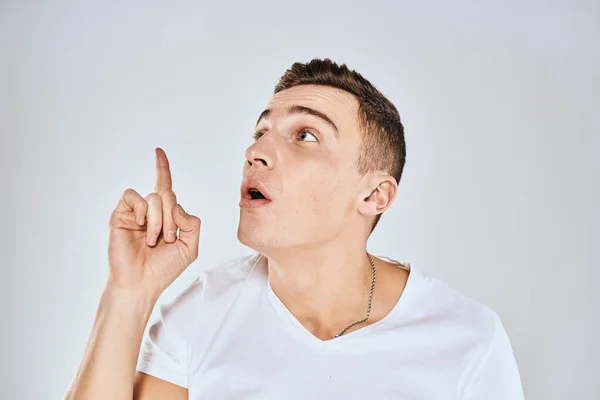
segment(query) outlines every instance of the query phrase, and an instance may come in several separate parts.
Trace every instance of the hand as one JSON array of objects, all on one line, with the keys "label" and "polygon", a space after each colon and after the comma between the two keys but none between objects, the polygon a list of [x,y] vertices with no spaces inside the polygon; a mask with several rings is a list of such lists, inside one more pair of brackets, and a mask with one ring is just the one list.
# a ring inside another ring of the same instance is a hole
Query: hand
[{"label": "hand", "polygon": [[187,214],[177,202],[175,194],[172,190],[172,183],[169,162],[164,151],[160,148],[155,148],[156,157],[157,179],[154,193],[148,194],[144,199],[133,189],[126,190],[112,214],[109,223],[110,233],[108,253],[110,274],[108,283],[119,288],[142,292],[156,298],[197,258],[198,254],[200,228],[201,220],[195,216]]}]

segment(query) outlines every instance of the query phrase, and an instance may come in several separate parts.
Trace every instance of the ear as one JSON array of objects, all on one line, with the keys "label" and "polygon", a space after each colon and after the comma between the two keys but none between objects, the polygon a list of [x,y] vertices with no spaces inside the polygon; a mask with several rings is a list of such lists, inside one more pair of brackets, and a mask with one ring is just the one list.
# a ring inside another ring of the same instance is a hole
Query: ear
[{"label": "ear", "polygon": [[374,178],[370,187],[361,192],[362,199],[358,206],[358,210],[362,215],[372,216],[380,214],[389,208],[395,199],[397,191],[397,184],[393,176],[387,175],[381,175]]}]

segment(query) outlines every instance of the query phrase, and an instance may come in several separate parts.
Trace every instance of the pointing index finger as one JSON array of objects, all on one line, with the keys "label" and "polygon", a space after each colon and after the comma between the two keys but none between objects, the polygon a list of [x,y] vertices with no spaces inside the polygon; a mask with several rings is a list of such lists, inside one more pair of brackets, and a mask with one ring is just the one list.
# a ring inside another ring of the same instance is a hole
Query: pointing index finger
[{"label": "pointing index finger", "polygon": [[172,181],[169,162],[165,152],[162,148],[158,147],[155,149],[156,157],[157,181],[156,180],[155,192],[159,193],[172,190]]}]

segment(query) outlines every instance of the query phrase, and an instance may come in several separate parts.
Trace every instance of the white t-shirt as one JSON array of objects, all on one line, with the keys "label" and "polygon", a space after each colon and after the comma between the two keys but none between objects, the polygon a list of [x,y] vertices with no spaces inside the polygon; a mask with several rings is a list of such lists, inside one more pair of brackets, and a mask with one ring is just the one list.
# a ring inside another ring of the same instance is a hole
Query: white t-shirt
[{"label": "white t-shirt", "polygon": [[509,340],[498,316],[494,311],[457,292],[448,285],[408,265],[398,265],[410,271],[404,292],[391,312],[379,321],[331,340],[321,340],[308,331],[289,311],[272,290],[269,282],[266,258],[255,254],[230,261],[214,269],[204,272],[172,302],[157,307],[141,346],[137,370],[187,388],[190,399],[263,399],[276,400],[311,399],[478,400],[524,400],[518,369]]}]

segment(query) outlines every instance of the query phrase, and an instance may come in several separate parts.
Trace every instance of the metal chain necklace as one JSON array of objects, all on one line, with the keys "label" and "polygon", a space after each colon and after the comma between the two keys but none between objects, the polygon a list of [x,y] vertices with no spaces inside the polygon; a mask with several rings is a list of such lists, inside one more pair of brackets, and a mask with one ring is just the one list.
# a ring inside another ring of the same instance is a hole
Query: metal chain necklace
[{"label": "metal chain necklace", "polygon": [[361,320],[357,320],[346,327],[344,329],[334,336],[334,338],[337,338],[344,334],[347,330],[353,326],[363,322],[367,321],[370,315],[372,303],[372,299],[374,290],[376,274],[375,264],[370,254],[367,251],[367,255],[370,261],[372,268],[372,278],[368,305],[368,309],[366,315],[366,317]]}]

